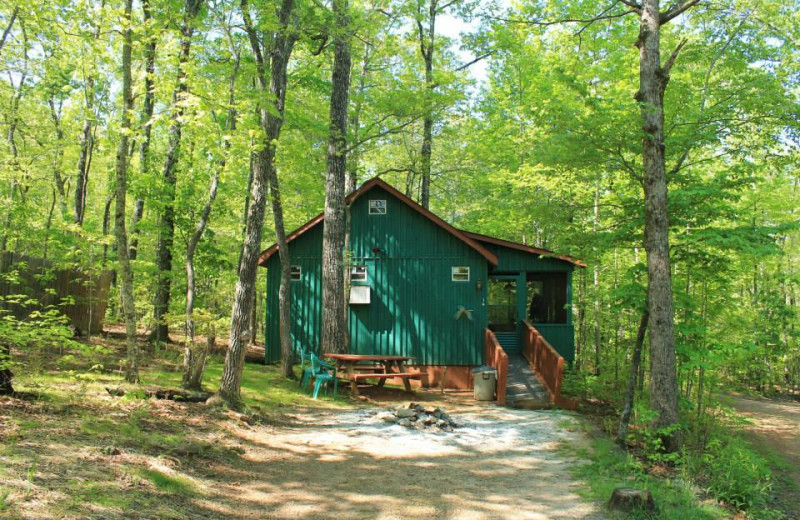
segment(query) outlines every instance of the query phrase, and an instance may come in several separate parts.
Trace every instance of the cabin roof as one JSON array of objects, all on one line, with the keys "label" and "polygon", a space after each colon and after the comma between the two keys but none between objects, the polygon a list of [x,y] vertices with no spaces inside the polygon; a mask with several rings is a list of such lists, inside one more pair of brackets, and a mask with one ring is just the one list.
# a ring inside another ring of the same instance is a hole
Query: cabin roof
[{"label": "cabin roof", "polygon": [[[489,236],[458,229],[452,226],[378,177],[374,177],[346,197],[346,203],[350,204],[359,197],[375,187],[380,187],[435,224],[460,240],[476,251],[482,256],[493,266],[498,266],[498,257],[482,244],[491,244],[506,247],[541,256],[549,257],[568,262],[579,267],[586,267],[585,264],[567,255],[560,255],[548,250],[529,246]],[[286,236],[287,243],[291,242],[303,234],[320,224],[324,219],[324,212],[319,214]],[[279,249],[277,242],[263,251],[258,258],[258,265],[265,266],[267,262]]]},{"label": "cabin roof", "polygon": [[578,267],[585,268],[586,264],[570,256],[558,254],[549,249],[538,248],[519,243],[514,242],[464,230],[460,231],[470,238],[478,242],[482,242],[518,250],[529,253],[561,260],[572,264]]},{"label": "cabin roof", "polygon": [[[364,184],[346,197],[346,203],[350,204],[359,197],[375,187],[380,187],[425,217],[436,225],[448,232],[476,251],[494,266],[498,265],[498,257],[491,252],[477,241],[469,237],[462,231],[455,228],[378,177],[376,177],[364,183]],[[288,243],[292,241],[319,224],[324,220],[324,211],[285,237]],[[279,250],[277,242],[265,250],[259,255],[258,265],[265,266],[267,261]]]}]

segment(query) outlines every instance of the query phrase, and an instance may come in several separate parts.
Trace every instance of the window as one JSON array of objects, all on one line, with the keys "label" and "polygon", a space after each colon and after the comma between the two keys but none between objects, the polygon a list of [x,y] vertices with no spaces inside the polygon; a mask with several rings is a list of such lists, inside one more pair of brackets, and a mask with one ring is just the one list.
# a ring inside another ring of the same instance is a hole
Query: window
[{"label": "window", "polygon": [[296,265],[292,265],[294,266],[291,266],[291,273],[290,277],[291,281],[300,281],[302,272],[301,266]]},{"label": "window", "polygon": [[350,279],[352,281],[367,281],[367,266],[351,266]]},{"label": "window", "polygon": [[369,200],[369,215],[382,215],[386,214],[386,200]]},{"label": "window", "polygon": [[451,281],[458,282],[468,282],[470,279],[470,268],[467,266],[453,266],[451,272]]}]

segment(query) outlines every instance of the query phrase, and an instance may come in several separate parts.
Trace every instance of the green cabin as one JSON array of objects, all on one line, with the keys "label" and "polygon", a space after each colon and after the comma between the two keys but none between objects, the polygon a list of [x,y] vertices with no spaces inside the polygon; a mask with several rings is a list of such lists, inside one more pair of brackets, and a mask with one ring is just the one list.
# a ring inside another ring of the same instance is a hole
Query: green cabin
[{"label": "green cabin", "polygon": [[[468,369],[484,363],[484,329],[491,329],[509,356],[521,352],[523,319],[534,325],[568,363],[574,360],[574,332],[571,309],[573,269],[583,265],[571,258],[521,244],[456,229],[379,178],[371,179],[346,198],[350,209],[349,306],[350,353],[413,356],[414,366],[431,374],[447,366],[450,383],[468,379]],[[293,343],[319,353],[321,333],[321,273],[323,214],[319,215],[287,236],[291,259],[291,335]],[[258,264],[268,269],[265,338],[267,363],[280,360],[278,297],[280,270],[277,244],[262,252]]]}]

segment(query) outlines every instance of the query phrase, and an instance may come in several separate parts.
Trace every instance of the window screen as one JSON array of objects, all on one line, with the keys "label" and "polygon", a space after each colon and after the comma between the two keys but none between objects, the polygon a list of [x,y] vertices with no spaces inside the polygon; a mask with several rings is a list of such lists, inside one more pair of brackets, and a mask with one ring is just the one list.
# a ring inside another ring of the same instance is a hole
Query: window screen
[{"label": "window screen", "polygon": [[374,215],[381,215],[386,214],[386,210],[387,208],[386,204],[386,200],[369,200],[369,214]]},{"label": "window screen", "polygon": [[294,266],[291,266],[291,275],[290,277],[292,281],[297,281],[301,280],[301,276],[302,272],[301,266],[296,265],[292,265]]},{"label": "window screen", "polygon": [[470,268],[467,266],[453,266],[451,273],[451,281],[470,281]]},{"label": "window screen", "polygon": [[562,324],[567,322],[567,273],[527,273],[527,300],[528,318],[531,323],[545,323]]},{"label": "window screen", "polygon": [[351,266],[350,281],[367,281],[367,266]]}]

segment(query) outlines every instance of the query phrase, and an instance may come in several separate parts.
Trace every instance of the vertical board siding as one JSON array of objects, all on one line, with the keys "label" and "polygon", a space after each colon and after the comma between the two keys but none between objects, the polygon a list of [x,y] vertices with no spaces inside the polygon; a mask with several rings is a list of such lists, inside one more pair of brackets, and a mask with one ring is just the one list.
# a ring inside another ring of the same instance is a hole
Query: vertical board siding
[{"label": "vertical board siding", "polygon": [[[367,305],[349,305],[350,352],[413,356],[417,365],[477,365],[483,362],[483,330],[487,321],[486,297],[488,268],[486,260],[474,249],[379,187],[375,187],[354,201],[351,207],[351,247],[353,264],[368,266],[367,283],[371,288],[371,303]],[[293,241],[290,246],[291,263],[302,267],[301,281],[292,282],[292,343],[319,352],[321,325],[321,252],[322,226],[318,225]],[[276,253],[267,262],[267,362],[280,360],[279,324],[277,296],[280,278],[279,258]],[[470,266],[470,282],[451,282],[452,266]],[[369,199],[387,200],[386,215],[368,215]],[[471,320],[466,316],[455,319],[459,306],[471,311]],[[481,290],[476,289],[479,278],[482,285]]]}]

